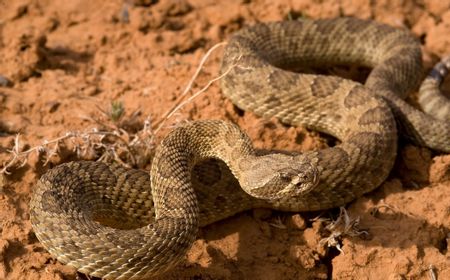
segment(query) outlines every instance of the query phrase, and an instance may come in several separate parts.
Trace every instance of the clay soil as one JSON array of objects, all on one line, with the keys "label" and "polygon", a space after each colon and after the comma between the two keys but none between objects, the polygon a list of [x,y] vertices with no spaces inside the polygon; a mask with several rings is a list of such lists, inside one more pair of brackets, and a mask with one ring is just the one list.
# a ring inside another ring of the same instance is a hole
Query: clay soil
[{"label": "clay soil", "polygon": [[[407,28],[422,42],[424,64],[427,70],[443,56],[450,53],[450,2],[446,0],[380,1],[358,0],[324,1],[209,0],[115,1],[84,0],[58,1],[19,0],[0,2],[0,102],[0,164],[4,167],[11,158],[10,151],[19,132],[19,151],[24,151],[72,132],[85,132],[94,129],[122,129],[130,135],[140,132],[148,116],[153,128],[177,101],[207,50],[217,43],[227,40],[231,33],[253,23],[302,17],[319,18],[350,16],[380,21],[399,28]],[[336,220],[340,209],[311,213],[285,213],[259,209],[243,213],[203,228],[183,263],[163,277],[167,279],[450,279],[450,155],[441,154],[400,141],[398,160],[388,179],[380,188],[345,206],[351,219],[359,217],[359,229],[367,232],[357,236],[345,235],[337,237],[337,246],[325,246],[319,241],[331,235],[318,217]],[[0,279],[88,279],[71,268],[60,263],[44,250],[34,235],[29,218],[29,199],[38,178],[48,169],[60,163],[80,159],[97,159],[99,153],[76,155],[67,139],[58,143],[57,151],[51,144],[39,157],[34,151],[23,166],[11,166],[0,178]],[[286,127],[274,120],[263,120],[250,113],[238,110],[222,96],[218,84],[214,83],[208,90],[168,119],[163,129],[151,135],[154,146],[176,124],[191,120],[214,118],[233,121],[249,134],[258,148],[302,151],[323,148],[335,141],[329,137],[301,128]],[[192,88],[192,92],[198,91],[217,75],[223,48],[218,48],[210,57]],[[149,169],[152,146],[148,158],[143,151],[134,167]],[[114,120],[112,108],[119,108],[119,117]],[[442,90],[448,95],[450,85],[447,81]],[[124,104],[122,115],[117,102]],[[414,103],[414,92],[410,100]]]}]

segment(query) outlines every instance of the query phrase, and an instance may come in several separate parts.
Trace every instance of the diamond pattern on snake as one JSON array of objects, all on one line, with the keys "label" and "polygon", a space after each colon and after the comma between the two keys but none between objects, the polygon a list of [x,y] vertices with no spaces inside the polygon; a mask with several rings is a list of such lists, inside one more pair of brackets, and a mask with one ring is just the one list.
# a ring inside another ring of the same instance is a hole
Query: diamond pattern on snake
[{"label": "diamond pattern on snake", "polygon": [[[98,162],[72,162],[60,165],[42,176],[35,187],[31,202],[31,221],[36,235],[45,248],[61,262],[77,268],[80,272],[108,279],[137,279],[159,275],[172,268],[182,260],[196,237],[198,228],[254,207],[266,207],[286,211],[310,211],[341,206],[378,187],[388,176],[396,158],[398,137],[440,152],[450,152],[450,129],[448,100],[443,100],[438,88],[449,67],[448,59],[439,64],[425,80],[421,95],[426,104],[448,104],[441,108],[424,105],[427,112],[437,111],[434,115],[427,114],[406,103],[403,98],[419,85],[423,70],[419,43],[409,32],[371,21],[348,18],[261,23],[238,31],[229,40],[222,62],[222,72],[235,65],[221,81],[222,92],[237,106],[265,118],[275,117],[292,126],[303,126],[329,134],[340,140],[340,144],[330,148],[298,154],[278,153],[257,155],[248,136],[232,123],[215,120],[198,120],[173,130],[157,148],[150,172],[127,169],[116,164],[108,165]],[[364,85],[338,77],[297,73],[286,70],[296,65],[323,66],[336,64],[363,65],[372,69]],[[110,222],[101,222],[107,216]]]}]

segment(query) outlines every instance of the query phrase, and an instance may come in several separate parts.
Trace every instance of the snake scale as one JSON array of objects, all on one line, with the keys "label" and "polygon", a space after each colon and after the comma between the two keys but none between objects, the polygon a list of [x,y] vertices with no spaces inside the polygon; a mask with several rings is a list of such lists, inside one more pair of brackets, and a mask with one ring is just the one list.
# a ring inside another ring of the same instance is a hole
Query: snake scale
[{"label": "snake scale", "polygon": [[[254,207],[267,207],[287,211],[310,211],[340,206],[379,186],[387,177],[393,165],[397,150],[398,131],[413,143],[444,152],[450,152],[450,124],[448,120],[432,117],[407,104],[403,98],[417,86],[422,75],[422,67],[420,45],[409,32],[378,23],[350,18],[307,20],[259,24],[237,31],[229,41],[222,62],[222,72],[232,69],[222,80],[223,93],[240,109],[252,111],[265,118],[275,117],[288,125],[301,125],[330,134],[341,141],[335,147],[302,153],[278,153],[258,154],[253,148],[250,140],[235,124],[217,120],[195,121],[175,129],[157,146],[150,173],[98,162],[72,162],[60,165],[44,174],[38,182],[31,199],[30,218],[36,235],[45,248],[61,262],[75,267],[81,272],[108,279],[137,279],[159,275],[172,268],[183,258],[195,239],[199,227]],[[373,68],[364,85],[335,76],[296,73],[288,70],[298,65],[326,66],[338,64],[362,65]],[[445,73],[441,65],[425,80],[438,87]],[[426,86],[427,90],[436,90],[431,86]]]}]

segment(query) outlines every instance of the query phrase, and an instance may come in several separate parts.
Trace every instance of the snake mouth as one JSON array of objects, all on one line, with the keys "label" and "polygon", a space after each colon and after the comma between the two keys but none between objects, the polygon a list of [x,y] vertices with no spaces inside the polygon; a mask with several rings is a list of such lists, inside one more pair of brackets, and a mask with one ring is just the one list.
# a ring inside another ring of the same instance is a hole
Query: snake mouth
[{"label": "snake mouth", "polygon": [[319,184],[320,180],[320,175],[318,169],[312,165],[308,163],[302,172],[297,175],[293,178],[291,180],[292,185],[295,187],[292,189],[294,193],[294,196],[300,196],[310,192],[311,191]]}]

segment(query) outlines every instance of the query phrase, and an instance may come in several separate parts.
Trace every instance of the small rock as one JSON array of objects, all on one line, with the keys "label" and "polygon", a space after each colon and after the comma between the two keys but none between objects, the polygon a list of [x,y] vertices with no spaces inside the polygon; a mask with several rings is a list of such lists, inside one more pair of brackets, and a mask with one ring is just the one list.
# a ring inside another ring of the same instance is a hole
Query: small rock
[{"label": "small rock", "polygon": [[120,19],[122,23],[124,23],[128,24],[130,21],[129,7],[128,6],[125,2],[122,6],[122,8],[120,14]]},{"label": "small rock", "polygon": [[450,155],[442,155],[440,156],[436,156],[433,160],[430,170],[430,181],[434,183],[444,182],[445,181],[449,181],[450,179]]},{"label": "small rock", "polygon": [[89,96],[93,96],[97,95],[100,91],[97,86],[89,86],[84,89],[84,93]]},{"label": "small rock", "polygon": [[16,7],[15,15],[14,15],[13,19],[18,19],[27,14],[28,12],[28,6],[25,4],[20,4],[20,5]]},{"label": "small rock", "polygon": [[306,223],[302,216],[300,214],[296,214],[292,216],[291,215],[291,219],[290,224],[295,228],[300,230],[304,230],[306,227]]},{"label": "small rock", "polygon": [[212,262],[212,258],[209,254],[207,248],[208,248],[208,244],[202,239],[198,239],[200,240],[195,241],[190,249],[187,254],[187,261],[190,263],[195,263],[199,264],[204,267],[206,267]]},{"label": "small rock", "polygon": [[312,249],[304,245],[295,245],[291,247],[290,252],[291,257],[296,260],[296,262],[306,269],[311,269],[315,267],[318,260],[318,256],[314,253]]},{"label": "small rock", "polygon": [[4,76],[2,75],[0,75],[0,86],[3,87],[8,87],[12,86],[12,82]]},{"label": "small rock", "polygon": [[45,28],[48,32],[52,32],[56,30],[60,25],[60,22],[58,18],[54,17],[50,17],[45,24]]},{"label": "small rock", "polygon": [[45,104],[47,109],[48,114],[49,113],[52,113],[56,111],[59,107],[61,103],[58,101],[50,101]]}]

